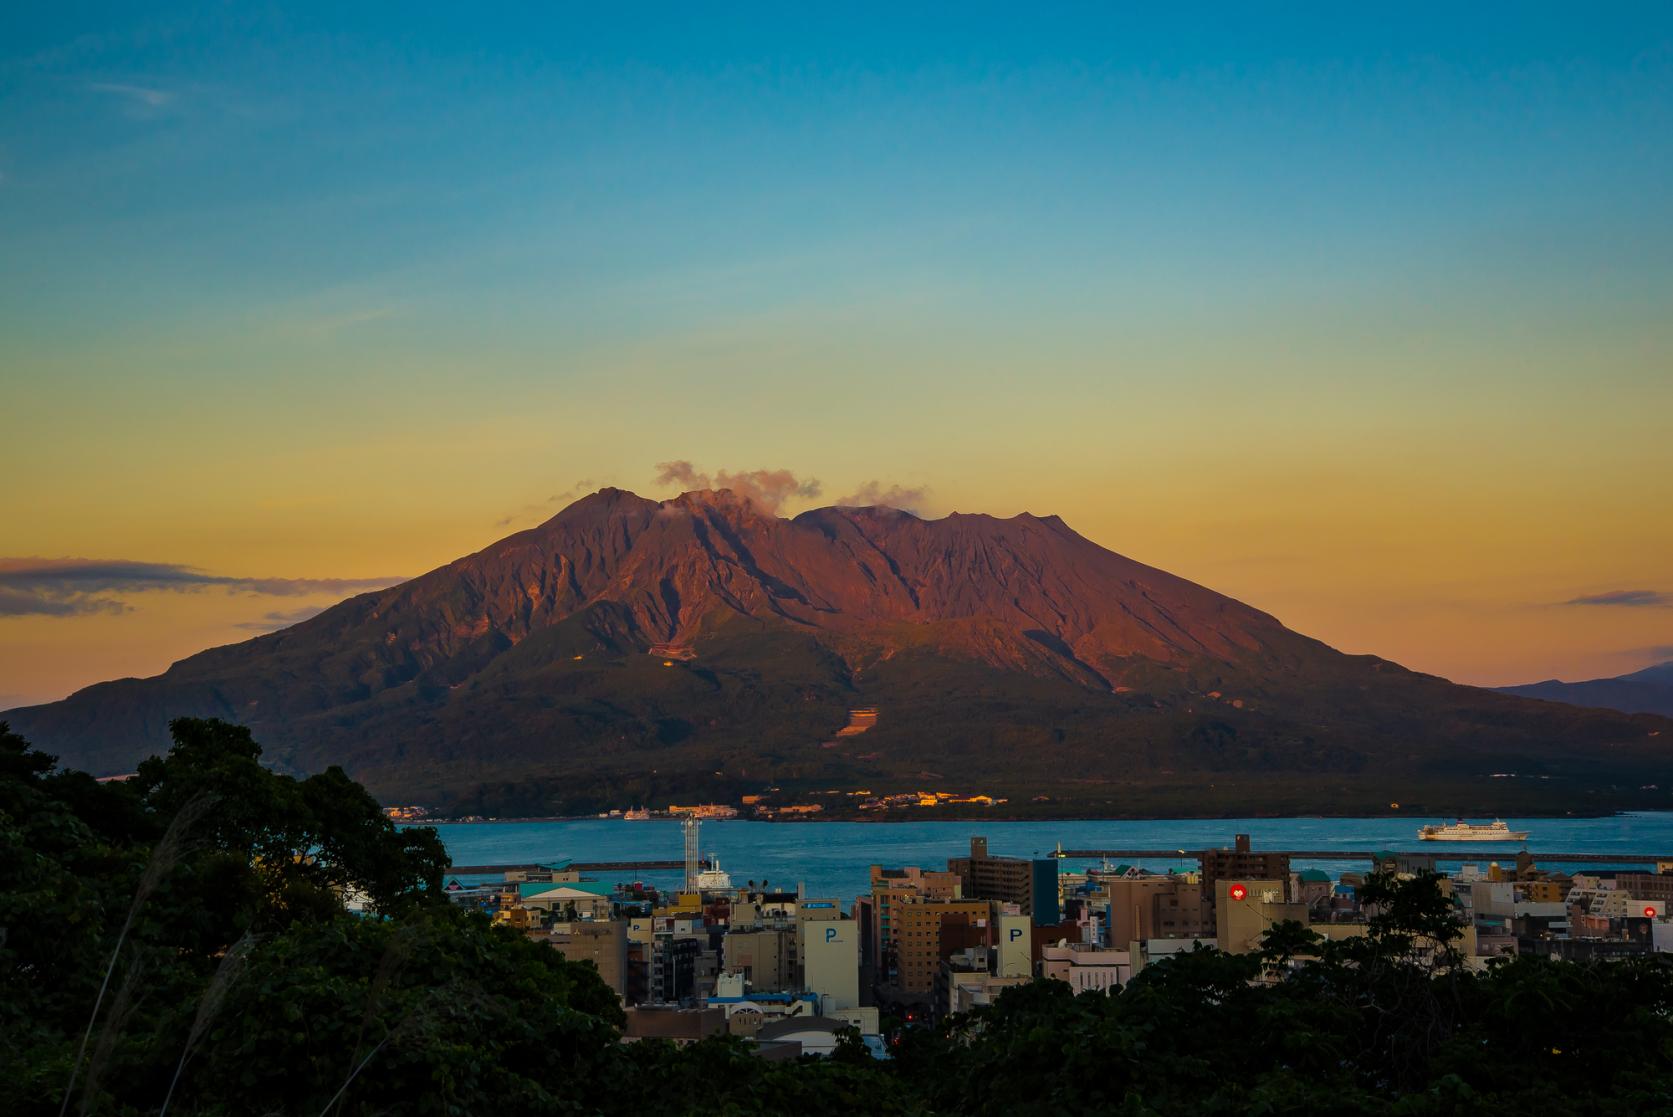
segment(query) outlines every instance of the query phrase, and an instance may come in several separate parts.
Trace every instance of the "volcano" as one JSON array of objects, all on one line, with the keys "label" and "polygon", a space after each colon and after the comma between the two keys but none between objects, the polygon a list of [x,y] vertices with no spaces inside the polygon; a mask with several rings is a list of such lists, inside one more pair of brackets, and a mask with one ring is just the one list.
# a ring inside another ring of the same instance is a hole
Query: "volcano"
[{"label": "volcano", "polygon": [[166,747],[170,718],[209,715],[250,725],[275,766],[302,772],[339,764],[386,801],[426,804],[446,813],[545,815],[678,799],[828,793],[833,815],[851,792],[934,788],[1006,798],[1008,814],[1177,815],[1388,811],[1530,811],[1664,806],[1673,720],[1581,709],[1456,685],[1372,656],[1347,656],[1241,602],[1096,546],[1055,517],[953,514],[934,521],[884,507],[827,507],[783,519],[726,490],[693,492],[662,502],[604,488],[544,522],[406,583],[353,598],[291,628],[185,658],[158,677],[99,683],[56,703],[8,712],[13,729],[70,765],[113,774]]}]

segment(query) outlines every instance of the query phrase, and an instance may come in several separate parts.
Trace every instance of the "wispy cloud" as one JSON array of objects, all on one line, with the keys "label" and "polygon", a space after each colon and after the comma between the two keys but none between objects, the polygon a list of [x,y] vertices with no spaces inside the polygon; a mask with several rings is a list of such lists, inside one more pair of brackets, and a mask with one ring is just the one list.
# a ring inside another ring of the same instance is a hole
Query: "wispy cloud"
[{"label": "wispy cloud", "polygon": [[91,83],[88,88],[92,91],[114,95],[153,109],[164,107],[174,102],[178,96],[172,92],[155,88],[123,83]]},{"label": "wispy cloud", "polygon": [[0,587],[0,617],[32,615],[62,617],[103,613],[119,613],[127,611],[127,606],[116,599],[78,596],[55,597],[36,592],[16,590]]},{"label": "wispy cloud", "polygon": [[346,335],[350,336],[408,316],[413,309],[398,297],[384,291],[356,285],[342,285],[278,301],[257,309],[249,321],[251,328],[274,341],[286,344],[310,344],[333,343]]},{"label": "wispy cloud", "polygon": [[187,592],[217,587],[232,593],[285,597],[315,594],[341,595],[394,585],[401,578],[264,578],[215,575],[181,564],[71,558],[0,558],[0,616],[69,616],[130,611],[123,595],[161,591]]},{"label": "wispy cloud", "polygon": [[1673,607],[1673,594],[1644,589],[1633,589],[1629,590],[1619,590],[1579,596],[1563,603],[1567,605],[1582,606],[1652,607]]},{"label": "wispy cloud", "polygon": [[591,479],[583,479],[565,490],[548,497],[544,502],[527,504],[520,509],[495,522],[497,527],[504,527],[533,518],[545,519],[565,505],[584,494],[595,490],[599,486]]},{"label": "wispy cloud", "polygon": [[86,85],[88,91],[115,101],[123,115],[135,120],[151,120],[177,110],[181,104],[181,97],[178,92],[156,87],[129,83],[109,82],[96,82]]},{"label": "wispy cloud", "polygon": [[345,310],[340,312],[324,314],[297,324],[297,332],[315,338],[331,338],[343,331],[397,317],[401,312],[400,308],[390,305],[378,305]]},{"label": "wispy cloud", "polygon": [[262,633],[271,633],[312,618],[325,610],[326,606],[305,606],[292,610],[269,611],[259,620],[239,623],[235,627],[244,630]]}]

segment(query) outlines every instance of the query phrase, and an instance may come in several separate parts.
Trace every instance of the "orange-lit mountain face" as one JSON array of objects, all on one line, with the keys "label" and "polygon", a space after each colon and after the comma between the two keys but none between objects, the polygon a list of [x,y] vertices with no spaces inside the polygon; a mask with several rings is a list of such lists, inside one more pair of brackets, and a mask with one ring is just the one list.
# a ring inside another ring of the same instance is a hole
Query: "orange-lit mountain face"
[{"label": "orange-lit mountain face", "polygon": [[[1385,808],[1391,798],[1448,809],[1554,806],[1558,788],[1579,808],[1646,803],[1642,772],[1666,761],[1673,723],[1509,698],[1418,675],[1373,657],[1347,657],[1228,597],[1095,546],[1055,517],[960,515],[929,521],[887,508],[824,508],[783,520],[722,489],[659,502],[609,488],[575,503],[551,520],[407,583],[352,599],[290,629],[188,658],[157,678],[99,684],[58,703],[9,713],[15,729],[71,764],[118,772],[164,744],[169,717],[208,714],[250,724],[277,762],[307,770],[339,762],[385,796],[494,813],[535,813],[622,805],[637,797],[733,794],[771,784],[822,788],[947,785],[1083,810],[1190,813]],[[862,735],[834,736],[854,706],[878,707],[877,724]]]},{"label": "orange-lit mountain face", "polygon": [[867,660],[925,643],[993,665],[1067,677],[1105,691],[1119,684],[1132,656],[1165,662],[1292,652],[1298,639],[1271,618],[1224,596],[1099,548],[1053,517],[954,515],[933,522],[887,508],[824,508],[785,521],[727,492],[695,492],[661,504],[617,490],[606,490],[577,502],[549,522],[393,591],[376,614],[418,624],[390,631],[421,662],[433,664],[492,632],[512,643],[591,607],[607,611],[611,636],[644,645],[667,644],[701,653],[705,635],[743,618],[825,638],[860,670]]}]

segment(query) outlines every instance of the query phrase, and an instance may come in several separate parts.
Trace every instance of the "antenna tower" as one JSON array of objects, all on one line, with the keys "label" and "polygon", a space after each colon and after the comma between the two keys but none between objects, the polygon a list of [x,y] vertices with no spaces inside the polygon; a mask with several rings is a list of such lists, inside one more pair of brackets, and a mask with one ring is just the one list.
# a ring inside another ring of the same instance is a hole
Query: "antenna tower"
[{"label": "antenna tower", "polygon": [[694,815],[687,815],[682,824],[684,839],[684,857],[685,891],[692,892],[697,891],[697,882],[700,869],[699,836],[700,822]]}]

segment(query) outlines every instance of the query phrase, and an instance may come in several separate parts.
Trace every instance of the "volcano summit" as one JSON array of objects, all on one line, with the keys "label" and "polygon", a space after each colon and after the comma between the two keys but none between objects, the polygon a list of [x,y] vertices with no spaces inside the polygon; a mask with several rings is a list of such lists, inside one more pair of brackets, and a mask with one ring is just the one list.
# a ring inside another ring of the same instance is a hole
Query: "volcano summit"
[{"label": "volcano summit", "polygon": [[[291,628],[186,658],[158,677],[96,684],[58,703],[10,711],[13,728],[73,766],[120,773],[165,744],[168,719],[188,714],[248,723],[275,764],[301,771],[339,764],[386,799],[482,814],[545,814],[782,788],[904,790],[929,785],[1008,796],[1014,813],[1143,814],[1347,813],[1387,809],[1391,799],[1414,811],[1514,811],[1668,805],[1668,792],[1646,788],[1669,763],[1673,722],[1496,694],[1409,671],[1377,657],[1345,655],[1238,601],[1096,546],[1055,517],[955,515],[932,521],[884,507],[828,507],[783,520],[726,490],[690,492],[663,503],[604,488],[538,525],[406,583],[353,598]],[[854,709],[877,710],[860,732],[839,733]]]}]

